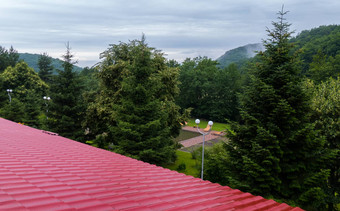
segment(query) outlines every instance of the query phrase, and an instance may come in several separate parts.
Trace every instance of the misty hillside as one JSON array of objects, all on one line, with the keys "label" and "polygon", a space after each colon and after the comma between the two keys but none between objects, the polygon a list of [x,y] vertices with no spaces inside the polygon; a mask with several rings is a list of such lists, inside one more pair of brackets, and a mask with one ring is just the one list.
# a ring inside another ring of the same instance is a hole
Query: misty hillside
[{"label": "misty hillside", "polygon": [[[40,54],[21,53],[20,53],[19,54],[19,60],[23,60],[27,63],[29,67],[33,68],[36,72],[39,72],[38,61]],[[54,69],[53,73],[56,74],[56,70],[58,69],[61,70],[64,68],[62,67],[63,61],[59,59],[52,58],[52,64],[54,68]],[[81,67],[75,66],[74,65],[74,69],[76,72],[80,72],[82,69]]]},{"label": "misty hillside", "polygon": [[256,51],[260,51],[263,50],[263,46],[261,43],[258,43],[254,44],[250,44],[233,49],[228,51],[223,55],[217,59],[220,65],[218,65],[222,68],[226,67],[230,64],[233,63],[240,64],[242,63],[249,58],[254,57],[256,53]]}]

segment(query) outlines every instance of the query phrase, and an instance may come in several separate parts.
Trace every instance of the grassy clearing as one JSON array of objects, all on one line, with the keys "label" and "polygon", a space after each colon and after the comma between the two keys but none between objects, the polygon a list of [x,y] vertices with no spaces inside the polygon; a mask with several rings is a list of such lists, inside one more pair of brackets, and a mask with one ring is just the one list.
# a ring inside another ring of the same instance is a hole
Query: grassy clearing
[{"label": "grassy clearing", "polygon": [[[212,130],[217,131],[222,131],[227,129],[228,128],[229,130],[229,125],[225,123],[222,123],[214,122],[213,127],[212,125]],[[199,127],[201,128],[205,128],[207,126],[208,122],[209,121],[204,120],[200,120],[200,122]],[[187,125],[192,127],[196,126],[195,119],[191,119],[189,120]]]},{"label": "grassy clearing", "polygon": [[[177,171],[183,173],[187,175],[192,175],[190,176],[198,177],[199,175],[199,173],[196,167],[198,165],[198,161],[194,159],[192,159],[192,157],[191,153],[187,152],[183,152],[183,151],[178,150],[176,151],[177,157],[177,159],[175,163],[170,165],[164,166],[166,168]],[[183,166],[184,163],[185,165],[185,169],[179,170],[179,165]]]}]

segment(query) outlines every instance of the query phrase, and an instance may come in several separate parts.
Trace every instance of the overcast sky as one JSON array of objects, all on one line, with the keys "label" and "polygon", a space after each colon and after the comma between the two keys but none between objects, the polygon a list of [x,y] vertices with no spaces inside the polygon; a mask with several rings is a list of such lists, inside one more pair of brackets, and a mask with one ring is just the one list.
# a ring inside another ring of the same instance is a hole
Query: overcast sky
[{"label": "overcast sky", "polygon": [[7,48],[12,46],[21,53],[40,53],[47,52],[51,57],[60,58],[65,51],[65,43],[69,42],[79,66],[91,66],[99,61],[99,54],[108,48],[110,44],[114,44],[140,38],[144,32],[149,46],[163,51],[168,59],[175,59],[180,62],[188,57],[205,56],[215,59],[222,55],[225,51],[251,43],[257,43],[266,38],[266,27],[272,28],[271,21],[275,20],[278,12],[284,3],[286,10],[290,11],[287,16],[287,21],[292,23],[291,29],[297,32],[317,27],[321,25],[340,24],[340,0],[288,0],[284,1],[274,0],[54,0],[0,0],[0,45]]}]

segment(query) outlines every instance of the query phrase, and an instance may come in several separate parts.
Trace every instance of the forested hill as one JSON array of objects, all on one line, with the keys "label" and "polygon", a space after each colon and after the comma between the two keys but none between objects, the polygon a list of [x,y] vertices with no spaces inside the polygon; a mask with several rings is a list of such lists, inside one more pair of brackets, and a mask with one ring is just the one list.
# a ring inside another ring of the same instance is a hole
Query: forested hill
[{"label": "forested hill", "polygon": [[[19,53],[19,60],[23,60],[27,63],[29,67],[33,68],[36,72],[39,72],[38,64],[38,60],[41,55],[39,54],[21,53]],[[55,74],[57,69],[62,70],[63,70],[62,63],[63,65],[63,61],[59,59],[53,58],[52,59],[52,65],[54,68],[53,73]],[[74,69],[76,72],[80,72],[82,69],[81,67],[75,66],[74,65]]]},{"label": "forested hill", "polygon": [[295,50],[302,49],[301,57],[303,64],[303,70],[305,71],[309,68],[309,64],[313,62],[313,57],[318,54],[322,54],[323,56],[335,58],[337,55],[340,56],[340,25],[330,25],[326,26],[319,26],[318,28],[314,28],[310,30],[305,30],[300,33],[295,37],[290,40],[295,46]]},{"label": "forested hill", "polygon": [[[339,47],[340,39],[340,25],[330,25],[326,26],[321,26],[309,30],[305,30],[301,32],[291,39],[290,42],[295,44],[294,51],[301,50],[300,56],[302,63],[303,72],[305,72],[309,69],[310,65],[313,61],[313,57],[317,55],[322,55],[327,59],[330,57],[334,59],[337,55],[340,55]],[[263,45],[259,43],[255,44],[250,44],[227,51],[226,53],[217,59],[221,68],[227,67],[229,64],[234,63],[241,67],[250,58],[255,57],[255,51],[259,51],[263,50]]]},{"label": "forested hill", "polygon": [[257,43],[255,44],[250,44],[233,49],[228,51],[223,55],[217,59],[221,68],[227,67],[229,64],[234,63],[238,64],[239,65],[243,63],[249,58],[254,57],[256,53],[256,51],[260,51],[263,50],[263,46],[261,43]]}]

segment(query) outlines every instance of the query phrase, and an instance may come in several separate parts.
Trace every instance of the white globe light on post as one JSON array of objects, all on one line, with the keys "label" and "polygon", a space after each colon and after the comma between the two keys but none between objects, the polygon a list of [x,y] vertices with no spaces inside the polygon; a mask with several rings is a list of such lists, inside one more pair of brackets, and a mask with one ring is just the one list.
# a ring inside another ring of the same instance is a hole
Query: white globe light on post
[{"label": "white globe light on post", "polygon": [[201,122],[200,121],[199,119],[196,119],[195,122],[197,125]]},{"label": "white globe light on post", "polygon": [[202,151],[202,162],[201,177],[202,181],[203,179],[204,163],[204,152],[205,136],[208,135],[211,131],[213,123],[213,121],[209,121],[208,123],[209,127],[209,130],[205,133],[201,131],[200,130],[198,124],[199,126],[200,120],[198,119],[196,119],[195,122],[197,125],[197,129],[199,133],[203,135]]},{"label": "white globe light on post", "polygon": [[8,92],[9,100],[10,104],[11,102],[11,97],[10,93],[14,92],[13,91],[12,89],[7,89],[6,91]]},{"label": "white globe light on post", "polygon": [[46,110],[46,119],[48,119],[47,112],[48,114],[48,101],[52,98],[45,96],[42,98],[45,100]]}]

